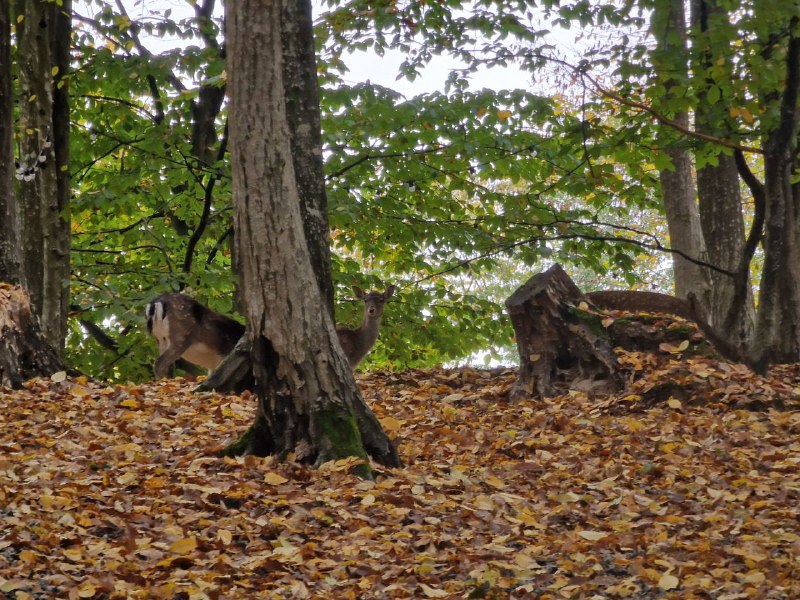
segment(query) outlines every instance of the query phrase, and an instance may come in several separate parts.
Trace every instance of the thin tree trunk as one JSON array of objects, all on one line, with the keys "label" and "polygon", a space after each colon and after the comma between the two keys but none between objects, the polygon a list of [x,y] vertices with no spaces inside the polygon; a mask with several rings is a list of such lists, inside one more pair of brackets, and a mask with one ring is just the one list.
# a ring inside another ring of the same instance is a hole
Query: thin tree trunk
[{"label": "thin tree trunk", "polygon": [[[673,133],[670,129],[664,128],[660,136],[674,168],[660,171],[661,188],[669,232],[671,247],[699,260],[706,260],[706,250],[695,195],[694,175],[691,155],[686,148],[678,147],[670,139]],[[652,56],[658,76],[662,79],[667,92],[661,101],[665,106],[673,99],[672,92],[682,79],[688,80],[688,56],[686,46],[686,24],[683,0],[659,0],[654,6],[651,29],[658,45]],[[675,253],[673,265],[675,295],[682,298],[692,297],[699,312],[705,315],[710,304],[710,285],[707,270]],[[688,128],[689,118],[687,110],[679,110],[670,116],[679,125]]]},{"label": "thin tree trunk", "polygon": [[18,211],[14,187],[13,125],[11,73],[10,34],[10,4],[8,0],[0,0],[0,282],[21,283],[21,251]]},{"label": "thin tree trunk", "polygon": [[374,457],[377,461],[392,465],[400,464],[397,453],[361,396],[336,338],[333,318],[325,305],[311,260],[295,173],[285,95],[283,47],[286,13],[278,3],[244,0],[230,5],[227,16],[228,66],[236,241],[245,312],[250,337],[258,406],[248,452],[283,456],[291,452],[299,459],[316,464],[345,456]]}]

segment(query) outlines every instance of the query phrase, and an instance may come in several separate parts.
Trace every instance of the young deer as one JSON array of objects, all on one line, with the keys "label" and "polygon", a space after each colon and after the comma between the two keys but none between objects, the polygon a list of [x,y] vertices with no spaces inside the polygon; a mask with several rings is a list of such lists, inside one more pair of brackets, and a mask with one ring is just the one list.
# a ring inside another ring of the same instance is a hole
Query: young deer
[{"label": "young deer", "polygon": [[372,292],[366,293],[360,288],[354,285],[353,290],[357,298],[363,300],[365,304],[364,316],[361,325],[355,329],[337,327],[336,331],[341,345],[352,369],[356,368],[373,346],[377,338],[385,301],[391,297],[395,290],[395,285],[390,285],[385,292]]},{"label": "young deer", "polygon": [[159,354],[154,367],[156,377],[160,379],[167,376],[170,368],[175,361],[181,358],[212,371],[228,355],[245,331],[245,326],[230,318],[209,309],[188,296],[178,293],[162,294],[146,306],[147,330],[158,340]]}]

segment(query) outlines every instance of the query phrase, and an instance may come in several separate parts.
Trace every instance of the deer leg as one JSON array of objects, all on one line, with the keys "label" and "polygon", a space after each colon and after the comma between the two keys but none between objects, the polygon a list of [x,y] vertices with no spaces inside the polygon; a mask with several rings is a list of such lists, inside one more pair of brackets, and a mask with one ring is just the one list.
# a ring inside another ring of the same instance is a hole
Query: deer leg
[{"label": "deer leg", "polygon": [[157,380],[167,377],[170,368],[183,354],[191,344],[190,335],[184,335],[175,340],[170,340],[166,338],[159,339],[159,355],[155,362],[154,369]]}]

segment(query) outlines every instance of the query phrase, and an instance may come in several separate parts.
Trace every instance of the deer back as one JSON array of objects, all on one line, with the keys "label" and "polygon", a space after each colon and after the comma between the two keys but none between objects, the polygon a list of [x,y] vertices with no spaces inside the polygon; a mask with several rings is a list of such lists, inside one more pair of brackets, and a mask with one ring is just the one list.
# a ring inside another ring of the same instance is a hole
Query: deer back
[{"label": "deer back", "polygon": [[147,305],[146,311],[148,331],[156,338],[159,344],[159,356],[156,362],[156,376],[163,377],[174,362],[181,357],[190,362],[210,370],[216,367],[232,350],[238,340],[244,333],[245,327],[235,320],[209,309],[188,296],[176,294],[163,294]]}]

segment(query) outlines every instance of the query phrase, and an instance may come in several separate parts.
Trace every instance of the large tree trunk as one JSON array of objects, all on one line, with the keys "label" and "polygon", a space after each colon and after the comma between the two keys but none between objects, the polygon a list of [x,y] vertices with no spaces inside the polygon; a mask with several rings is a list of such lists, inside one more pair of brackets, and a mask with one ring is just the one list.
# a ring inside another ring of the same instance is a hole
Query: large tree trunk
[{"label": "large tree trunk", "polygon": [[796,156],[800,118],[798,103],[800,96],[800,36],[795,35],[800,18],[794,15],[787,30],[784,89],[780,100],[780,118],[773,130],[766,135],[764,143],[764,155],[766,216],[763,242],[764,258],[752,355],[758,370],[764,371],[769,363],[794,362],[800,360],[800,246],[800,190],[792,182],[794,170],[797,166]]},{"label": "large tree trunk", "polygon": [[[710,263],[729,272],[736,272],[739,268],[745,242],[745,235],[739,174],[734,156],[722,152],[717,147],[716,164],[707,164],[697,169],[697,190],[701,224]],[[707,89],[719,90],[728,88],[725,82],[719,80],[719,74],[722,69],[725,77],[733,77],[727,45],[719,46],[720,30],[728,31],[730,27],[725,10],[718,5],[717,0],[692,0],[692,38],[698,53],[695,59],[696,84],[699,100],[695,113],[695,124],[698,131],[726,138],[731,138],[728,110],[734,99],[722,98],[714,102],[709,101]],[[740,300],[736,298],[734,278],[727,274],[711,270],[710,274],[712,291],[710,306],[707,316],[709,324],[722,329],[733,303],[739,304],[735,309],[738,318],[722,331],[731,342],[742,348],[748,348],[752,338],[755,314],[753,294],[749,284],[747,296]]]},{"label": "large tree trunk", "polygon": [[396,450],[361,397],[351,371],[337,341],[333,319],[317,282],[306,237],[294,165],[285,94],[283,41],[288,25],[282,3],[265,3],[254,0],[245,0],[230,5],[227,16],[228,66],[236,241],[244,304],[250,340],[258,404],[251,440],[247,451],[259,454],[294,455],[297,459],[316,464],[350,455],[365,458],[368,454],[383,464],[399,465]]},{"label": "large tree trunk", "polygon": [[21,283],[21,251],[18,210],[14,188],[13,121],[13,106],[11,81],[10,26],[10,5],[8,0],[0,0],[0,280],[14,284]]},{"label": "large tree trunk", "polygon": [[25,290],[18,286],[10,286],[0,283],[0,385],[19,389],[25,380],[39,376],[48,376],[63,369],[55,350],[42,338],[35,317],[31,312],[30,299]]},{"label": "large tree trunk", "polygon": [[[702,261],[706,261],[706,251],[695,194],[694,175],[691,155],[686,148],[677,146],[675,142],[675,132],[664,126],[660,137],[674,168],[660,171],[661,189],[670,238],[670,245],[684,255]],[[654,5],[651,27],[657,46],[653,53],[653,61],[657,75],[667,90],[660,102],[659,110],[668,115],[683,128],[688,128],[690,118],[686,109],[670,110],[670,103],[676,101],[671,91],[684,80],[688,80],[688,55],[686,47],[686,24],[683,0],[661,0]],[[711,301],[709,275],[704,268],[681,255],[673,254],[673,272],[675,295],[682,298],[694,297],[699,311],[707,313]]]},{"label": "large tree trunk", "polygon": [[25,174],[21,183],[19,200],[23,217],[24,261],[25,277],[44,336],[58,352],[62,350],[66,331],[70,269],[70,228],[69,201],[71,193],[68,150],[69,128],[68,89],[69,47],[71,3],[67,0],[61,3],[38,0],[19,0],[17,22],[19,81],[21,92],[19,106],[20,158]]}]

